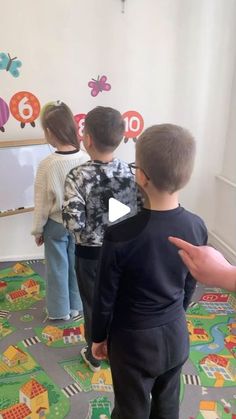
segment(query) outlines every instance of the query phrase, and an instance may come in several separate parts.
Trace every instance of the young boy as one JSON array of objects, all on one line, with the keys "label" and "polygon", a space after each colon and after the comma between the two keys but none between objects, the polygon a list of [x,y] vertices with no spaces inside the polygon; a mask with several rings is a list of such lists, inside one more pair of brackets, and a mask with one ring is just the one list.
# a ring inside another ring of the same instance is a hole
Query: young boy
[{"label": "young boy", "polygon": [[207,238],[207,231],[203,221],[197,216],[185,210],[178,202],[178,191],[185,186],[191,175],[195,154],[195,143],[191,133],[177,125],[166,124],[154,126],[146,130],[138,140],[136,148],[136,164],[130,167],[136,171],[136,181],[149,199],[145,201],[143,210],[133,217],[107,229],[101,254],[94,303],[92,330],[93,345],[92,350],[94,357],[100,360],[107,357],[107,345],[114,386],[115,402],[112,418],[131,419],[179,419],[179,396],[181,368],[188,356],[189,350],[188,333],[183,305],[185,282],[188,275],[188,270],[179,257],[177,249],[167,240],[170,235],[181,237],[196,245],[206,244]]},{"label": "young boy", "polygon": [[113,197],[130,208],[129,216],[137,213],[137,189],[134,177],[130,172],[128,164],[113,157],[113,153],[120,143],[124,133],[124,122],[120,113],[112,108],[99,106],[88,113],[85,120],[83,143],[92,160],[71,171],[67,177],[65,184],[65,194],[63,210],[63,219],[65,227],[75,234],[76,244],[76,267],[78,283],[84,311],[85,331],[85,338],[88,346],[82,349],[81,355],[92,371],[99,371],[101,362],[93,358],[91,351],[91,322],[94,287],[97,270],[97,265],[105,229],[109,223],[108,216],[109,199]]}]

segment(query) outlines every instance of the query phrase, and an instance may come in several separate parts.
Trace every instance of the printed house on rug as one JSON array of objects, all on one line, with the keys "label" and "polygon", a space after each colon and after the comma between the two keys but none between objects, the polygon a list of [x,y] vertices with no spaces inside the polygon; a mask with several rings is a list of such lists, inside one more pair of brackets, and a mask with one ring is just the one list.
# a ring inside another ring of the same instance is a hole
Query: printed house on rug
[{"label": "printed house on rug", "polygon": [[199,302],[208,312],[213,313],[225,312],[230,314],[234,314],[236,310],[236,299],[233,295],[229,294],[210,293],[208,294],[204,294],[199,301]]},{"label": "printed house on rug", "polygon": [[222,409],[218,404],[218,403],[214,401],[209,401],[205,400],[200,402],[200,407],[199,409],[203,419],[218,419],[220,418],[222,413]]},{"label": "printed house on rug", "polygon": [[217,381],[215,385],[216,386],[223,386],[225,380],[230,381],[234,381],[236,377],[236,369],[235,367],[231,365],[230,360],[218,355],[214,354],[209,354],[209,355],[205,357],[200,361],[200,365],[204,371],[207,376],[212,379],[216,379]]},{"label": "printed house on rug", "polygon": [[6,409],[0,411],[0,419],[32,419],[31,411],[27,405],[23,403],[18,403]]},{"label": "printed house on rug", "polygon": [[70,343],[74,344],[82,340],[84,340],[83,333],[83,326],[78,326],[80,327],[75,327],[67,328],[63,330],[63,340],[65,344]]},{"label": "printed house on rug", "polygon": [[209,336],[206,330],[202,328],[195,328],[192,322],[191,321],[187,321],[187,324],[190,338],[191,342],[200,342],[209,340]]},{"label": "printed house on rug", "polygon": [[43,418],[45,414],[49,412],[48,391],[44,386],[34,379],[32,379],[21,387],[19,394],[20,402],[24,403],[31,409],[32,413],[32,419]]},{"label": "printed house on rug", "polygon": [[21,387],[19,391],[19,396],[20,402],[4,410],[0,411],[0,419],[39,419],[46,418],[46,414],[49,412],[48,391],[44,386],[34,379],[32,379]]},{"label": "printed house on rug", "polygon": [[112,383],[112,379],[111,372],[110,368],[106,369],[103,369],[98,372],[95,372],[92,377],[91,379],[92,389],[96,391],[103,391],[112,392],[113,390]]},{"label": "printed house on rug", "polygon": [[6,297],[9,302],[14,303],[23,299],[25,299],[29,297],[29,294],[24,290],[16,290],[11,292],[10,292],[6,294]]},{"label": "printed house on rug", "polygon": [[50,326],[50,325],[44,328],[42,332],[42,337],[48,341],[49,342],[55,342],[62,339],[63,335],[63,330],[62,330],[59,328],[54,326]]},{"label": "printed house on rug", "polygon": [[27,354],[20,349],[16,346],[12,345],[11,344],[3,354],[2,357],[2,361],[7,365],[10,367],[11,367],[22,364],[26,362],[27,362],[28,358]]},{"label": "printed house on rug", "polygon": [[31,278],[26,281],[22,283],[21,288],[21,289],[26,291],[29,295],[33,296],[39,294],[40,290],[40,286],[36,281]]},{"label": "printed house on rug", "polygon": [[33,275],[34,273],[34,272],[31,268],[31,267],[26,264],[22,263],[16,263],[16,264],[11,267],[12,268],[7,269],[7,272],[5,272],[5,270],[2,272],[0,272],[0,278],[11,278],[19,276],[28,277],[26,276]]},{"label": "printed house on rug", "polygon": [[18,289],[10,292],[6,294],[6,297],[9,302],[14,303],[23,299],[29,298],[39,294],[40,290],[40,286],[36,281],[31,278],[22,283],[21,285],[21,289]]},{"label": "printed house on rug", "polygon": [[31,268],[30,268],[26,265],[20,263],[16,263],[13,267],[12,270],[17,274],[28,273],[26,272],[31,271]]}]

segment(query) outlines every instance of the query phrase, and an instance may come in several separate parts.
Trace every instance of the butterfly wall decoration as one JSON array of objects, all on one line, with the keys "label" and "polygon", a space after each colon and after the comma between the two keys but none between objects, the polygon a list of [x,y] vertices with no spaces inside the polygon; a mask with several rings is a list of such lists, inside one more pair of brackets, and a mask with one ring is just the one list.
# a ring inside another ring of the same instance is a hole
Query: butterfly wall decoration
[{"label": "butterfly wall decoration", "polygon": [[19,77],[20,74],[18,68],[20,68],[22,66],[22,62],[21,61],[16,58],[18,57],[11,58],[10,54],[8,53],[1,52],[0,55],[0,70],[5,70],[10,73],[13,77]]},{"label": "butterfly wall decoration", "polygon": [[111,89],[111,85],[105,81],[107,81],[107,78],[104,74],[102,77],[98,76],[97,79],[93,79],[88,82],[88,85],[91,89],[91,94],[94,98],[95,97],[101,92],[104,91],[108,91]]}]

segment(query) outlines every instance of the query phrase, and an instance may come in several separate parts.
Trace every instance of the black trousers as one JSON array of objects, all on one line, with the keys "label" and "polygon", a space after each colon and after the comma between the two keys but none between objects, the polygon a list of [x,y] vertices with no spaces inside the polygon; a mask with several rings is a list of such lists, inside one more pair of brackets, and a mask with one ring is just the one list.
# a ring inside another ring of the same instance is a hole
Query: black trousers
[{"label": "black trousers", "polygon": [[182,366],[189,354],[189,343],[188,332],[185,317],[184,315],[170,324],[167,324],[156,328],[141,330],[111,329],[109,340],[109,357],[112,374],[115,397],[115,405],[111,417],[114,419],[179,419],[180,376]]},{"label": "black trousers", "polygon": [[84,317],[85,339],[87,343],[88,347],[88,353],[91,358],[92,356],[91,350],[92,340],[91,336],[92,318],[92,313],[94,293],[98,262],[98,259],[88,259],[76,256],[76,271],[79,289],[82,302],[83,306]]}]

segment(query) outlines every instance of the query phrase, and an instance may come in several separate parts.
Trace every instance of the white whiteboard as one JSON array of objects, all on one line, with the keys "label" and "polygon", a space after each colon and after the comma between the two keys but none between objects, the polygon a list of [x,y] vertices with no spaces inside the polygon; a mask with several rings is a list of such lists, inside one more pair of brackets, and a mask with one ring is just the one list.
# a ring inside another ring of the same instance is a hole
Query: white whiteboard
[{"label": "white whiteboard", "polygon": [[0,211],[15,210],[13,209],[32,207],[34,203],[34,182],[37,169],[39,162],[48,155],[54,151],[47,143],[42,145],[37,145],[6,148],[0,148]]}]

